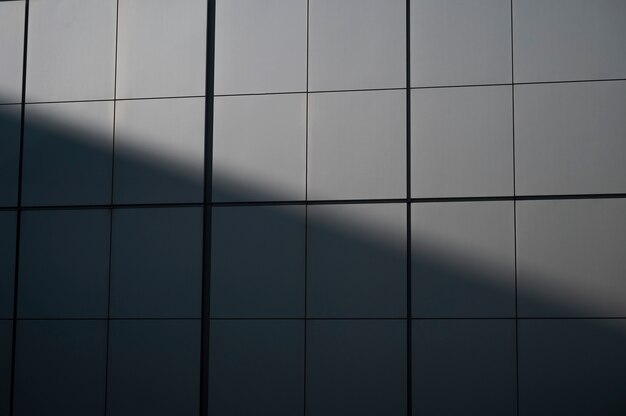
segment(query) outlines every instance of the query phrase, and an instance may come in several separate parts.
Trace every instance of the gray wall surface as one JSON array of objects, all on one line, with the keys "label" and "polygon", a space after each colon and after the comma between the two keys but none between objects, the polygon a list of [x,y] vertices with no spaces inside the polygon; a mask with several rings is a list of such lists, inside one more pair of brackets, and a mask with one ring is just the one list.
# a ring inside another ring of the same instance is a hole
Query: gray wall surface
[{"label": "gray wall surface", "polygon": [[626,1],[613,0],[0,0],[0,416],[271,415],[284,416],[623,415],[626,411]]}]

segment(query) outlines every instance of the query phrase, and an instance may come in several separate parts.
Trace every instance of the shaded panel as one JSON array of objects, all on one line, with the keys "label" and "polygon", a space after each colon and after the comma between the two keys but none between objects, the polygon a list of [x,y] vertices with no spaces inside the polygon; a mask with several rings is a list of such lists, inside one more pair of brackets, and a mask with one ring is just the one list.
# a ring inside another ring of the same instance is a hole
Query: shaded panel
[{"label": "shaded panel", "polygon": [[378,88],[403,88],[406,84],[406,10],[405,0],[310,0],[309,5],[309,21],[310,25],[308,42],[309,64],[309,90],[365,89]]},{"label": "shaded panel", "polygon": [[12,354],[12,335],[13,322],[10,320],[0,320],[0,413],[4,415],[9,415],[10,403],[11,368]]},{"label": "shaded panel", "polygon": [[162,320],[143,321],[126,320],[110,322],[109,366],[108,377],[107,416],[124,416],[128,415],[145,416],[197,416],[199,403],[200,357],[200,324],[198,320]]},{"label": "shaded panel", "polygon": [[513,202],[449,202],[412,204],[412,311],[414,317],[515,317],[515,276],[514,219]]},{"label": "shaded panel", "polygon": [[113,136],[113,102],[80,102],[74,103],[33,104],[26,106],[24,140],[22,205],[76,205],[109,204],[111,199],[111,179]]},{"label": "shaded panel", "polygon": [[2,211],[0,214],[0,319],[9,319],[13,318],[13,310],[15,273],[16,227],[16,213],[12,211]]},{"label": "shaded panel", "polygon": [[[9,206],[17,206],[20,147],[21,113],[21,105],[2,105],[0,108],[0,207]],[[4,4],[0,2],[0,7]]]},{"label": "shaded panel", "polygon": [[308,199],[340,199],[397,198],[406,196],[406,91],[369,91],[363,92],[319,93],[309,95],[308,182]]},{"label": "shaded panel", "polygon": [[27,82],[26,93],[26,101],[92,100],[113,98],[114,89],[116,33],[116,0],[31,0],[29,8],[29,29],[27,53],[28,57],[26,73]]},{"label": "shaded panel", "polygon": [[202,208],[154,208],[138,209],[134,208],[113,210],[111,290],[111,316],[121,318],[199,318],[200,314],[202,276]]},{"label": "shaded panel", "polygon": [[212,321],[211,326],[210,348],[211,354],[209,366],[209,414],[217,416],[247,416],[253,414],[292,416],[303,414],[304,391],[304,321],[260,321]]},{"label": "shaded panel", "polygon": [[183,98],[181,99],[165,99],[122,101],[118,102],[116,108],[116,126],[114,196],[115,203],[180,203],[203,202],[205,98]]},{"label": "shaded panel", "polygon": [[305,199],[306,163],[306,94],[222,97],[215,98],[213,145],[213,180],[212,193],[214,202],[227,201],[270,201],[301,200]]},{"label": "shaded panel", "polygon": [[66,210],[27,211],[22,213],[18,309],[18,318],[106,318],[108,311],[110,211],[99,210]]},{"label": "shaded panel", "polygon": [[568,320],[519,320],[519,416],[545,416],[559,414],[565,414],[574,416],[593,415],[620,416],[624,414],[626,393],[626,320]]},{"label": "shaded panel", "polygon": [[412,322],[413,350],[413,415],[433,416],[438,415],[456,415],[515,416],[517,411],[516,396],[516,341],[515,322],[511,320],[421,320]]},{"label": "shaded panel", "polygon": [[375,321],[312,320],[307,322],[307,333],[306,414],[310,416],[343,416],[349,414],[368,416],[388,415],[393,416],[407,415],[406,384],[406,321],[379,320]]},{"label": "shaded panel", "polygon": [[375,204],[335,205],[309,205],[307,219],[307,316],[317,318],[325,317],[330,318],[400,318],[406,315],[406,204]]},{"label": "shaded panel", "polygon": [[286,92],[305,91],[307,83],[307,0],[217,0],[216,6],[215,51],[215,94],[238,94],[272,92]]},{"label": "shaded panel", "polygon": [[17,330],[14,416],[27,416],[48,414],[73,416],[96,415],[104,413],[107,348],[107,334],[106,321],[19,321]]},{"label": "shaded panel", "polygon": [[513,194],[513,133],[512,90],[510,86],[492,86],[485,87],[444,88],[413,90],[411,106],[411,175],[412,197],[455,197],[478,196],[500,196]]},{"label": "shaded panel", "polygon": [[517,212],[517,231],[518,299],[520,316],[537,317],[626,317],[626,305],[624,301],[626,294],[626,259],[623,254],[626,243],[626,199],[595,199],[591,200],[518,201]]},{"label": "shaded panel", "polygon": [[270,206],[266,207],[213,207],[212,218],[211,273],[211,317],[253,317],[257,318],[288,317],[304,317],[305,233],[305,208],[301,206]]}]

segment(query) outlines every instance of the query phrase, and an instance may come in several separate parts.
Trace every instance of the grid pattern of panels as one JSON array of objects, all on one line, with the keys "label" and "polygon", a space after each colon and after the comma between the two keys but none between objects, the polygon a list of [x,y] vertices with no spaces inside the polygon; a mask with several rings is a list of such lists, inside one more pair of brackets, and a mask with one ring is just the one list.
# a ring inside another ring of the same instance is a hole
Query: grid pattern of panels
[{"label": "grid pattern of panels", "polygon": [[402,415],[479,414],[484,415],[623,414],[626,380],[625,244],[626,113],[626,5],[612,0],[89,0],[0,0],[0,415],[23,416],[46,414],[81,415]]},{"label": "grid pattern of panels", "polygon": [[292,415],[527,415],[560,413],[566,407],[568,414],[622,414],[626,360],[616,351],[626,346],[622,249],[626,242],[625,171],[626,49],[622,44],[626,7],[616,1],[450,0],[217,0],[216,14],[212,196],[208,410],[211,415],[267,414]]},{"label": "grid pattern of panels", "polygon": [[202,296],[206,48],[207,44],[207,2],[203,0],[17,0],[0,2],[0,229],[0,414],[13,416],[48,415],[197,415],[200,407],[201,314]]}]

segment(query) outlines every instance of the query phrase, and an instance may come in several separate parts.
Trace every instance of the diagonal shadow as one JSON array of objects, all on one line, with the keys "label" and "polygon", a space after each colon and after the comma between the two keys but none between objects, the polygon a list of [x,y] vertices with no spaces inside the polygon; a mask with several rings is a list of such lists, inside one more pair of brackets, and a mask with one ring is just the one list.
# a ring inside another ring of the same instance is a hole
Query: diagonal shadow
[{"label": "diagonal shadow", "polygon": [[[526,319],[519,321],[517,364],[514,350],[483,355],[515,338],[515,319],[516,304],[514,276],[501,259],[438,235],[415,231],[411,256],[414,318],[422,318],[413,325],[413,414],[513,414],[516,406],[516,379],[519,383],[519,410],[521,415],[574,414],[622,415],[626,405],[626,322],[618,319],[568,319],[590,316],[588,301],[579,297],[555,296],[538,286],[517,293],[517,305],[532,305],[532,310],[549,311],[550,319]],[[365,206],[382,208],[374,213],[355,211],[340,205],[312,204],[305,211],[302,205],[283,207],[213,207],[213,253],[211,313],[220,318],[304,318],[320,318],[406,318],[406,230],[394,228],[394,218],[407,212],[380,203]],[[33,205],[109,205],[119,177],[112,167],[128,172],[143,196],[138,204],[159,203],[159,195],[165,193],[172,203],[201,204],[204,179],[164,153],[152,150],[113,153],[112,133],[105,122],[94,127],[71,118],[59,120],[42,115],[30,118],[27,107],[24,150],[24,198]],[[83,414],[91,406],[104,404],[104,395],[57,395],[65,388],[89,391],[89,376],[60,367],[54,375],[35,360],[31,366],[23,357],[19,329],[16,356],[15,415],[32,414],[44,408],[51,414]],[[0,111],[1,216],[9,216],[16,202],[20,115],[19,107],[2,105]],[[7,414],[10,385],[10,331],[14,276],[5,262],[0,268],[0,310],[3,314],[0,356],[0,413]],[[213,195],[224,201],[242,201],[253,192],[269,202],[278,198],[272,189],[261,189],[250,181],[213,172]],[[144,386],[153,396],[157,410],[176,409],[182,414],[197,412],[197,403],[183,403],[185,380],[161,380]],[[382,410],[390,395],[370,380],[354,380],[354,385],[341,386],[347,397],[357,400],[364,390],[374,392],[372,414]],[[268,405],[285,399],[280,391],[262,399],[243,382],[240,392]],[[213,398],[222,410],[232,406],[234,415],[246,405]],[[518,368],[518,374],[503,374],[494,362]],[[540,270],[533,270],[533,282],[551,279]],[[197,380],[197,367],[181,375]],[[304,241],[309,247],[305,281]],[[263,374],[247,374],[253,380],[267,380]],[[313,400],[319,392],[307,390],[307,401]],[[493,318],[494,326],[484,326],[482,318]],[[105,375],[105,361],[97,363],[99,373]],[[500,332],[496,326],[503,320],[509,329]],[[8,225],[0,235],[15,235]],[[171,138],[184,145],[185,137]],[[61,278],[53,273],[46,277],[52,280]],[[234,217],[220,215],[237,211]],[[153,395],[169,391],[167,397]]]}]

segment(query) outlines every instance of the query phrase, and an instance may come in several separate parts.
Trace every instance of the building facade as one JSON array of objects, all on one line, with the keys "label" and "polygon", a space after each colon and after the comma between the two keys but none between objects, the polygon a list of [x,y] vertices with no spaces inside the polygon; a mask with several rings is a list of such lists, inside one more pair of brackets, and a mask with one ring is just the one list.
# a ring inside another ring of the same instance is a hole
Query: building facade
[{"label": "building facade", "polygon": [[624,415],[626,405],[626,0],[0,0],[0,416],[136,415],[419,416],[452,415]]}]

